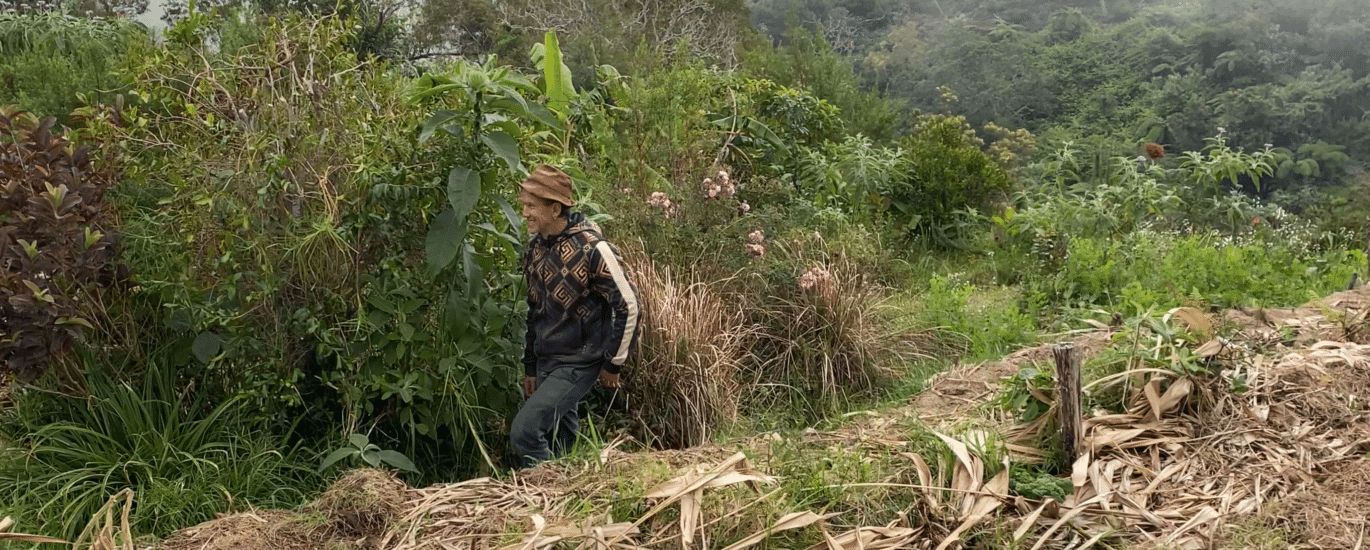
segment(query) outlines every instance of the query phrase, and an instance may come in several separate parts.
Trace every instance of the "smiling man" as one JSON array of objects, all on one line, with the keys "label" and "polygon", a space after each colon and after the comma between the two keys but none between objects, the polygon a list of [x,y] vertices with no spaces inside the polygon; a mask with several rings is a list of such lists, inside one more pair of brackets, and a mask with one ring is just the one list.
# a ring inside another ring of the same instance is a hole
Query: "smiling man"
[{"label": "smiling man", "polygon": [[519,468],[526,468],[572,448],[579,425],[577,405],[598,378],[603,387],[620,388],[620,370],[635,346],[638,329],[639,311],[637,296],[616,250],[602,237],[597,226],[569,208],[573,206],[571,178],[561,170],[541,164],[521,184],[520,203],[532,237],[522,261],[528,284],[528,307],[523,392],[527,398],[511,425],[511,445]]}]

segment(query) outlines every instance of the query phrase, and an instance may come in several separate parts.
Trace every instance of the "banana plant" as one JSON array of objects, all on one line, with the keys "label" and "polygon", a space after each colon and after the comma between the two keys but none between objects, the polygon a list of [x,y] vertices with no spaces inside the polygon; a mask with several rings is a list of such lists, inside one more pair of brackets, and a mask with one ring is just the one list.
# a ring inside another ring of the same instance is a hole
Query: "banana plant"
[{"label": "banana plant", "polygon": [[569,116],[569,102],[578,96],[573,83],[572,74],[568,66],[563,61],[555,31],[546,31],[543,43],[533,45],[531,59],[535,67],[543,73],[545,92],[548,99],[548,106],[564,120]]},{"label": "banana plant", "polygon": [[555,115],[565,129],[557,128],[556,144],[558,152],[570,151],[573,137],[577,133],[588,134],[588,129],[607,125],[612,114],[626,111],[613,105],[612,96],[626,91],[625,79],[610,65],[595,66],[595,81],[590,88],[578,91],[574,85],[572,72],[565,63],[555,31],[547,31],[542,43],[534,44],[530,53],[530,60],[535,68],[542,73],[542,92],[546,100],[546,105]]}]

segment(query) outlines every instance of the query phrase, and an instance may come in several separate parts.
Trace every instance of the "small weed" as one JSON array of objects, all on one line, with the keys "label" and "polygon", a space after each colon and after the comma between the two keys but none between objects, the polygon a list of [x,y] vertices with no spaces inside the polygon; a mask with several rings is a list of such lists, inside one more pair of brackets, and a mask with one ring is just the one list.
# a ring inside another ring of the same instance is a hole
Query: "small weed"
[{"label": "small weed", "polygon": [[1224,533],[1226,541],[1221,546],[1231,548],[1237,548],[1249,550],[1275,550],[1289,547],[1287,534],[1282,530],[1270,526],[1262,517],[1254,516],[1237,519],[1226,524]]},{"label": "small weed", "polygon": [[1051,474],[1029,466],[1015,463],[1011,467],[1010,490],[1015,493],[1025,498],[1036,500],[1047,498],[1053,498],[1060,502],[1064,502],[1066,497],[1073,492],[1073,486],[1070,480],[1057,477]]}]

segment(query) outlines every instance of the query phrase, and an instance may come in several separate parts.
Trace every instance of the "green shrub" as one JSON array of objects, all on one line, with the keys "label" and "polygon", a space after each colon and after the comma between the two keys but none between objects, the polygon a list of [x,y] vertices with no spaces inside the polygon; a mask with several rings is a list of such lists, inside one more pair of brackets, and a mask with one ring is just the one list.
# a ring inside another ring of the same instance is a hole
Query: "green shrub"
[{"label": "green shrub", "polygon": [[129,20],[116,19],[98,20],[73,17],[62,13],[30,11],[18,14],[0,14],[0,106],[14,104],[23,110],[45,116],[66,117],[85,102],[109,102],[125,84],[115,73],[130,46],[149,44],[152,38],[143,27]]},{"label": "green shrub", "polygon": [[[826,252],[821,235],[813,234],[801,237],[766,240],[766,261],[758,265],[765,285],[748,288],[748,295],[759,297],[755,315],[763,330],[755,349],[759,364],[752,378],[755,388],[785,388],[790,398],[812,418],[837,410],[855,396],[870,396],[903,370],[903,365],[917,353],[877,312],[885,301],[886,291],[844,254]],[[751,404],[768,406],[764,399]],[[761,391],[762,395],[771,396],[775,392]]]},{"label": "green shrub", "polygon": [[[11,116],[0,108],[0,316],[5,330],[0,335],[0,374],[15,373],[28,380],[46,371],[61,370],[81,333],[101,322],[101,313],[91,297],[97,286],[112,283],[117,249],[113,234],[114,218],[102,201],[106,192],[117,180],[117,167],[108,148],[75,147],[66,136],[54,131],[55,117],[46,117],[41,123],[23,114]],[[72,383],[71,376],[57,376],[57,382],[65,387]]]},{"label": "green shrub", "polygon": [[1009,174],[981,149],[984,143],[962,117],[927,115],[919,118],[912,134],[900,142],[909,166],[907,183],[894,185],[890,192],[891,209],[897,224],[908,228],[941,236],[958,237],[969,229],[955,224],[958,211],[978,209],[989,205],[990,201],[1006,199],[1010,184]]}]

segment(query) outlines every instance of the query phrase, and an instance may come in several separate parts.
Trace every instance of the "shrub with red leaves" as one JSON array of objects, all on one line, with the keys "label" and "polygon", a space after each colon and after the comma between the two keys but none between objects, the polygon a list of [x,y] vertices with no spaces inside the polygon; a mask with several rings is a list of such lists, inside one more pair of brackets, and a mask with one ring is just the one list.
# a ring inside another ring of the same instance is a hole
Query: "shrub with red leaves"
[{"label": "shrub with red leaves", "polygon": [[93,159],[91,146],[76,147],[53,129],[55,117],[38,121],[23,112],[8,113],[0,109],[0,369],[30,379],[69,354],[82,329],[92,327],[94,308],[85,290],[98,283],[115,256],[114,236],[110,233],[111,217],[101,198],[117,179],[113,159]]}]

